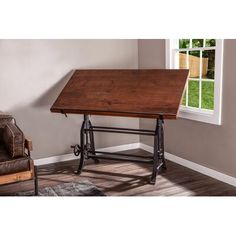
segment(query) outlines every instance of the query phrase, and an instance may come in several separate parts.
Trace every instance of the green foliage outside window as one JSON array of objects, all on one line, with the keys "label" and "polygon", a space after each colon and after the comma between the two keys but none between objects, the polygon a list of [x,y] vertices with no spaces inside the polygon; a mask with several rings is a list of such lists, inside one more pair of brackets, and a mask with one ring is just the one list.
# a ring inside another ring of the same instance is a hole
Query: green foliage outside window
[{"label": "green foliage outside window", "polygon": [[[179,48],[189,48],[190,46],[190,39],[179,39]],[[203,47],[203,39],[192,39],[192,47],[195,48],[199,47]],[[206,39],[205,42],[205,46],[208,47],[212,47],[216,46],[216,40],[214,39]]]}]

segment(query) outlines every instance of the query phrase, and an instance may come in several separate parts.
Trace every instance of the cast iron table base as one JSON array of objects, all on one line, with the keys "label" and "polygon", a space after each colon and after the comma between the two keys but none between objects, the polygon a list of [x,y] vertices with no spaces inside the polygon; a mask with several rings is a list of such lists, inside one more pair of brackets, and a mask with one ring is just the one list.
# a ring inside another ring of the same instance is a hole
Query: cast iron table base
[{"label": "cast iron table base", "polygon": [[[156,126],[155,130],[134,129],[122,128],[109,127],[93,126],[90,120],[88,115],[84,115],[84,119],[81,127],[80,134],[80,145],[78,144],[71,146],[74,150],[74,154],[78,157],[80,153],[80,157],[78,169],[75,173],[80,174],[82,170],[84,165],[85,159],[92,159],[96,162],[99,162],[99,159],[111,160],[144,163],[152,165],[152,174],[150,178],[150,184],[155,184],[157,175],[161,170],[165,170],[166,166],[164,154],[164,131],[163,127],[164,121],[161,115],[156,121]],[[154,152],[152,156],[145,156],[129,154],[119,153],[104,152],[100,151],[96,151],[95,147],[94,136],[94,132],[104,132],[117,133],[128,134],[141,135],[154,136]]]}]

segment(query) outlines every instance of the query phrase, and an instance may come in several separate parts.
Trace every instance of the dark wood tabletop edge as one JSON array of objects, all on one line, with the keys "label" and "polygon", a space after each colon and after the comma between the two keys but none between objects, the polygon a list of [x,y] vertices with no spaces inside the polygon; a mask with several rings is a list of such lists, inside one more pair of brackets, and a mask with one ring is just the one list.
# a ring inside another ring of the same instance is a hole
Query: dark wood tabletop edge
[{"label": "dark wood tabletop edge", "polygon": [[167,119],[176,119],[176,114],[170,113],[156,113],[132,112],[114,111],[88,110],[73,109],[55,108],[51,108],[50,111],[54,113],[69,114],[81,114],[94,115],[113,116],[131,117],[144,118],[158,118],[162,116]]},{"label": "dark wood tabletop edge", "polygon": [[94,71],[111,71],[109,72],[114,71],[168,71],[166,70],[171,71],[189,71],[189,69],[162,69],[164,68],[156,69],[127,69],[123,68],[119,69],[101,69],[97,68],[99,69],[93,68],[95,69],[73,69],[72,71],[76,72],[83,71],[81,72]]}]

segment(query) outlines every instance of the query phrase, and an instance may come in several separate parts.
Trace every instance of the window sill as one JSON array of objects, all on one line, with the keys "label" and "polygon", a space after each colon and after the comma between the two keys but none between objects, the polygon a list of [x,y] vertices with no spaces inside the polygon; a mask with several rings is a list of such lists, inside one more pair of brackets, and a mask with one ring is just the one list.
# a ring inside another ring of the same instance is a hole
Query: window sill
[{"label": "window sill", "polygon": [[206,110],[201,109],[201,110],[196,108],[192,108],[181,106],[180,107],[180,108],[178,116],[180,118],[188,119],[200,122],[208,123],[216,125],[221,125],[221,121],[214,113],[214,111]]}]

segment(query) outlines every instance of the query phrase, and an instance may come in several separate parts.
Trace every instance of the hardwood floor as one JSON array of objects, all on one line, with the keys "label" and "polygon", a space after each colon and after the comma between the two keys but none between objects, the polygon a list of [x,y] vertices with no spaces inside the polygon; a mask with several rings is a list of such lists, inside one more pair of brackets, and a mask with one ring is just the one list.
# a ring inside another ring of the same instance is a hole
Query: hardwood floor
[{"label": "hardwood floor", "polygon": [[[151,172],[151,167],[147,165],[132,163],[105,161],[101,160],[99,164],[95,164],[92,160],[87,161],[82,173],[79,177],[72,172],[77,169],[78,161],[70,161],[46,165],[38,167],[39,183],[39,187],[50,186],[64,182],[77,182],[87,180],[94,184],[108,196],[236,196],[236,188],[224,183],[194,171],[167,160],[167,171],[157,177],[156,185],[150,185],[148,182]],[[0,195],[8,195],[14,192],[33,189],[33,182],[31,181],[3,186],[0,186]],[[142,150],[133,150],[128,152],[143,155],[150,154]]]}]

